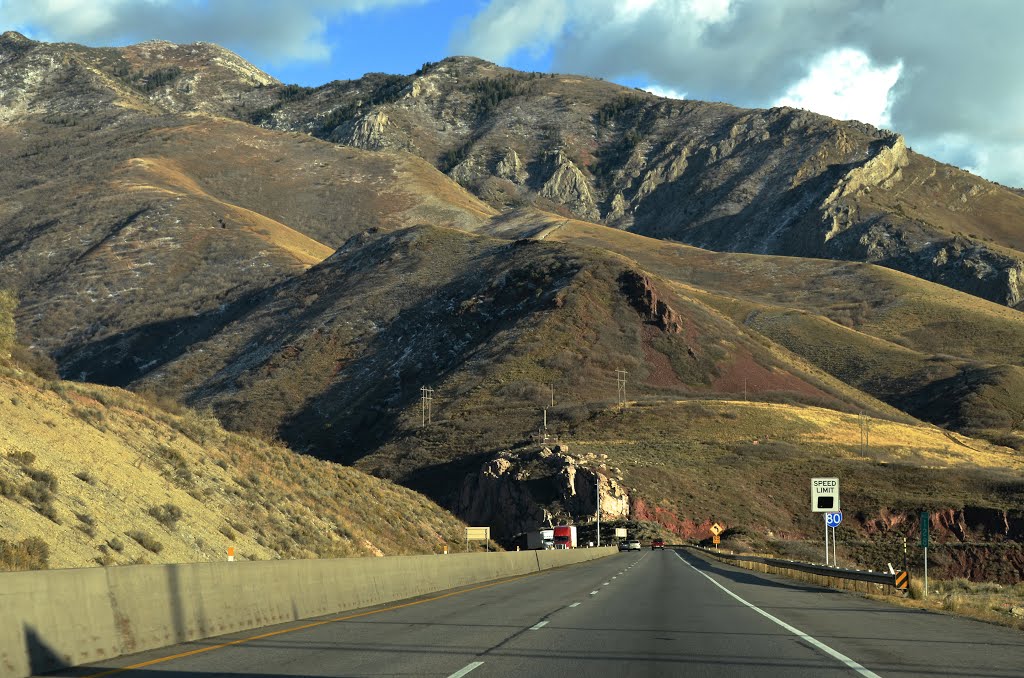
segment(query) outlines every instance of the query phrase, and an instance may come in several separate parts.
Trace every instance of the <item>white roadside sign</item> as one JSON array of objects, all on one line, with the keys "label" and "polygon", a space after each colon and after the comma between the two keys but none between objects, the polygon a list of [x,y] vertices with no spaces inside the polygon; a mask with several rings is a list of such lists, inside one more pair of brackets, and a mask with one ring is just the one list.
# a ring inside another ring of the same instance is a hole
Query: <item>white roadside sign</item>
[{"label": "white roadside sign", "polygon": [[840,511],[839,478],[811,478],[811,500],[812,512],[823,513],[828,513]]}]

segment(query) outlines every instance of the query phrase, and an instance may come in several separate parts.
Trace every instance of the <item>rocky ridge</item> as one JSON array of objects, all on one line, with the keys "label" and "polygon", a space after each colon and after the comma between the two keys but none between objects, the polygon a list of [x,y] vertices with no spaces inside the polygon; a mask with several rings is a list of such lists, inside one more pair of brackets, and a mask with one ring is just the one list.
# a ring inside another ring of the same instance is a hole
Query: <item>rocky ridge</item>
[{"label": "rocky ridge", "polygon": [[[884,265],[1010,306],[1021,304],[1024,239],[1018,233],[1024,210],[1020,194],[911,152],[900,135],[856,122],[842,122],[796,109],[743,110],[720,104],[671,100],[586,78],[522,73],[470,58],[454,57],[426,67],[413,76],[394,76],[382,87],[379,77],[327,85],[280,105],[261,124],[282,129],[315,131],[327,111],[352,111],[350,118],[329,123],[352,131],[330,136],[363,147],[403,149],[427,159],[499,210],[531,204],[645,234],[718,250],[867,261]],[[935,205],[934,195],[956,191],[957,200]],[[387,120],[366,131],[366,120]],[[992,228],[995,216],[1013,221]]]}]

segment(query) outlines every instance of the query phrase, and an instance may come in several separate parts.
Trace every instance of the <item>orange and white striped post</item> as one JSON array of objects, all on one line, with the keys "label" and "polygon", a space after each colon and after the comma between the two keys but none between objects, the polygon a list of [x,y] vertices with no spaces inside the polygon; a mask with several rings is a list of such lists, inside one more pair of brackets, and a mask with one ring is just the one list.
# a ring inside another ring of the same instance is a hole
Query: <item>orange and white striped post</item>
[{"label": "orange and white striped post", "polygon": [[233,562],[235,558],[235,551],[234,547],[228,547],[227,550],[227,558],[228,562]]}]

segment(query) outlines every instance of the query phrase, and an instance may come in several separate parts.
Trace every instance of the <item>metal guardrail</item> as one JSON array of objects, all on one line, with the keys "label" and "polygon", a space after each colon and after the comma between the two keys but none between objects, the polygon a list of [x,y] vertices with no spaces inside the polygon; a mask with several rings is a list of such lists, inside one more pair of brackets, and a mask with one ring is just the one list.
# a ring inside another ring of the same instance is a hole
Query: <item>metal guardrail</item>
[{"label": "metal guardrail", "polygon": [[890,573],[838,568],[827,566],[775,558],[729,554],[715,550],[697,546],[686,546],[724,560],[752,562],[760,563],[782,569],[788,569],[813,574],[851,580],[868,582],[896,587],[899,573]]}]

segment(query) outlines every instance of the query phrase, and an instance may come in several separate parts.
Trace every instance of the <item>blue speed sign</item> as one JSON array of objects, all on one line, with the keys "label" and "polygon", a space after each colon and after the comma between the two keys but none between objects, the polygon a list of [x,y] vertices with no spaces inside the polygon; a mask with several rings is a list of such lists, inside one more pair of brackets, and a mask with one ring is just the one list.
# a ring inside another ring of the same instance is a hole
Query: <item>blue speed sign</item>
[{"label": "blue speed sign", "polygon": [[842,511],[836,512],[830,512],[824,514],[825,519],[826,527],[837,527],[842,522],[843,516]]}]

